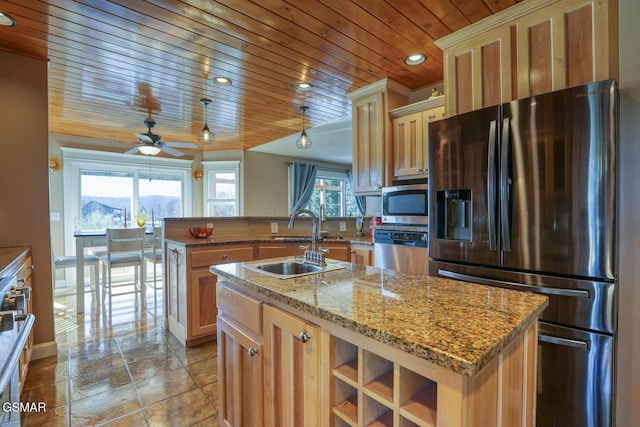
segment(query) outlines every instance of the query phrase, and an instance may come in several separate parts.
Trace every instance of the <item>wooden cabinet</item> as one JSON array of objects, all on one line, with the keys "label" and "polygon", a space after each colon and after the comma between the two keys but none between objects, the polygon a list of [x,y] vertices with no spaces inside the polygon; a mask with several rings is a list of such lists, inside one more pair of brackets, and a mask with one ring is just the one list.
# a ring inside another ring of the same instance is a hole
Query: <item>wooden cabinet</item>
[{"label": "wooden cabinet", "polygon": [[444,118],[444,95],[436,98],[427,100],[392,110],[389,114],[392,119],[394,164],[394,173],[397,178],[419,178],[428,176],[428,123]]},{"label": "wooden cabinet", "polygon": [[190,346],[213,339],[216,333],[216,283],[217,277],[209,272],[209,266],[216,264],[247,261],[253,260],[253,245],[227,245],[214,247],[206,246],[185,247],[184,245],[169,243],[167,247],[168,271],[168,289],[167,300],[169,329],[183,345]]},{"label": "wooden cabinet", "polygon": [[[32,281],[32,272],[34,267],[32,261],[30,249],[26,256],[21,260],[17,274],[16,273],[18,287],[29,287],[29,298],[26,300],[24,314],[33,313],[32,294],[34,287]],[[32,329],[19,360],[20,388],[21,393],[27,376],[27,375],[33,349],[33,329]]]},{"label": "wooden cabinet", "polygon": [[219,398],[219,423],[224,426],[264,426],[263,405],[264,401],[263,384],[263,358],[262,317],[263,303],[228,286],[225,282],[217,283],[218,306],[217,335],[218,350],[217,354]]},{"label": "wooden cabinet", "polygon": [[281,257],[294,256],[303,256],[304,250],[299,248],[303,243],[288,243],[284,242],[282,243],[264,244],[260,243],[257,247],[257,251],[256,260],[265,259]]},{"label": "wooden cabinet", "polygon": [[351,250],[350,256],[351,254],[350,262],[354,264],[358,264],[362,265],[373,266],[374,260],[374,245],[368,245],[352,243],[350,248]]},{"label": "wooden cabinet", "polygon": [[265,425],[275,427],[286,427],[303,426],[312,427],[322,425],[319,418],[326,398],[319,395],[320,367],[320,350],[321,336],[319,327],[307,321],[272,306],[264,306],[264,324],[265,330],[264,341],[265,381]]},{"label": "wooden cabinet", "polygon": [[349,244],[346,240],[344,243],[329,243],[319,242],[317,247],[323,248],[329,250],[329,252],[325,254],[326,258],[349,262],[351,257],[350,256],[350,248]]},{"label": "wooden cabinet", "polygon": [[405,104],[410,90],[388,79],[382,80],[347,94],[352,101],[352,133],[353,155],[353,192],[358,195],[369,194],[379,194],[382,187],[390,184],[393,178],[391,144],[391,124],[388,114],[389,110]]},{"label": "wooden cabinet", "polygon": [[516,5],[436,41],[444,54],[444,86],[446,97],[446,115],[450,116],[537,94],[558,90],[594,81],[617,77],[618,61],[617,0],[530,0]]}]

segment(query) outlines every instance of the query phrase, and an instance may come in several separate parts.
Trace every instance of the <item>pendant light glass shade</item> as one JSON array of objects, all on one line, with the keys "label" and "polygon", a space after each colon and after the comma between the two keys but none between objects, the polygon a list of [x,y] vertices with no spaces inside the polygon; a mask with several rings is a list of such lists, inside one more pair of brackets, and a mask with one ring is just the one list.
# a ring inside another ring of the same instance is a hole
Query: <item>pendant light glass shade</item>
[{"label": "pendant light glass shade", "polygon": [[308,110],[308,106],[303,106],[298,109],[302,112],[302,132],[296,142],[296,146],[300,149],[307,149],[311,147],[312,143],[310,139],[306,133],[304,126],[304,113]]},{"label": "pendant light glass shade", "polygon": [[211,100],[207,98],[203,98],[199,100],[205,107],[205,123],[203,128],[198,137],[198,141],[203,144],[212,144],[215,137],[215,133],[211,132],[206,121],[207,115],[207,108],[211,101]]}]

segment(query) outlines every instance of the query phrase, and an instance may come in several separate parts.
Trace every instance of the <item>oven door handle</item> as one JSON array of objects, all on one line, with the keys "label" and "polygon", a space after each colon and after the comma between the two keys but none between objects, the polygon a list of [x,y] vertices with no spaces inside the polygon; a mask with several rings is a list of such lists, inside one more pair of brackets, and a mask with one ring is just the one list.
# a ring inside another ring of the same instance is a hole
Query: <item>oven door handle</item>
[{"label": "oven door handle", "polygon": [[583,340],[563,338],[563,337],[552,336],[543,334],[539,334],[538,339],[538,343],[547,343],[564,346],[571,347],[586,351],[589,351],[589,341]]}]

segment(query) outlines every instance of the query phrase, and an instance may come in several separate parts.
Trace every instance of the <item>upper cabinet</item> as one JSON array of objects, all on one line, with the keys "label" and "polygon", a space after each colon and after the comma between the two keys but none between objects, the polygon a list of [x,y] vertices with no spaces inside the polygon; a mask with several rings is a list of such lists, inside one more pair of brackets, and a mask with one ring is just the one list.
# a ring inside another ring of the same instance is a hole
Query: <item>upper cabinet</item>
[{"label": "upper cabinet", "polygon": [[436,41],[444,53],[444,90],[446,94],[446,115],[450,116],[517,99],[610,78],[617,78],[618,62],[617,0],[528,0],[520,3]]},{"label": "upper cabinet", "polygon": [[385,79],[347,94],[352,101],[353,163],[353,192],[358,195],[373,194],[379,194],[382,187],[390,184],[393,178],[393,170],[391,146],[391,125],[389,115],[390,110],[406,104],[409,95],[411,90],[388,79]]},{"label": "upper cabinet", "polygon": [[393,138],[393,145],[394,173],[397,178],[420,178],[428,175],[428,123],[444,118],[444,96],[440,96],[389,111],[392,120]]}]

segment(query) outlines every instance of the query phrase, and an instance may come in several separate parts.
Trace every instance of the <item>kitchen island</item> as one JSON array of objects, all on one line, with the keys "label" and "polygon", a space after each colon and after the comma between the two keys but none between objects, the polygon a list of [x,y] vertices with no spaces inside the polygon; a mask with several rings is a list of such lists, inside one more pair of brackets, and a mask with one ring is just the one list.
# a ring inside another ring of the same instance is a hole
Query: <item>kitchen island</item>
[{"label": "kitchen island", "polygon": [[[211,266],[210,271],[217,275],[218,327],[218,361],[220,421],[224,425],[387,426],[451,426],[535,425],[537,318],[548,303],[544,296],[433,277],[408,275],[384,269],[339,262],[341,269],[282,280],[255,270],[256,262],[239,262]],[[294,258],[281,258],[270,262],[288,261]]]}]

